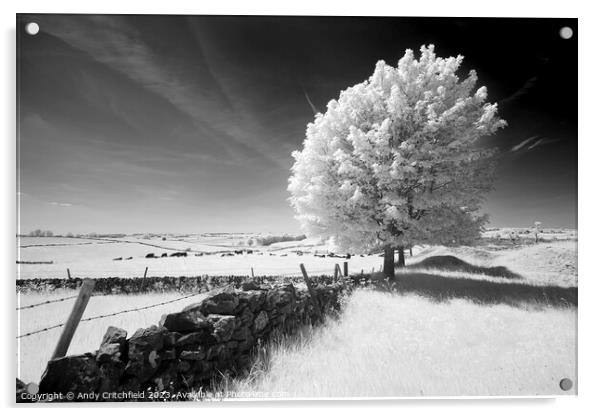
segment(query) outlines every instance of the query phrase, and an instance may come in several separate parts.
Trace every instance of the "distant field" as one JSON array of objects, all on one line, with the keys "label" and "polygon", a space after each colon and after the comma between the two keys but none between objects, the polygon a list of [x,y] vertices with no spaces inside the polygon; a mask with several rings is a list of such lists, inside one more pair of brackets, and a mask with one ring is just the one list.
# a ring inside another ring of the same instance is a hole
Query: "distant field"
[{"label": "distant field", "polygon": [[68,245],[72,246],[77,245],[96,244],[100,242],[96,239],[78,238],[56,237],[19,237],[18,239],[19,247],[23,248],[24,247],[46,246],[53,245]]},{"label": "distant field", "polygon": [[[505,228],[494,228],[486,229],[482,236],[488,239],[494,239],[509,240],[512,233],[521,240],[528,242],[535,239],[535,232],[534,228],[507,227]],[[547,228],[543,227],[538,233],[538,237],[540,241],[576,240],[578,234],[576,229],[559,229]]]},{"label": "distant field", "polygon": [[[141,277],[148,266],[148,276],[250,275],[252,267],[255,275],[299,273],[299,263],[303,262],[310,273],[319,274],[332,271],[334,264],[342,262],[340,258],[316,257],[313,253],[326,254],[329,247],[316,239],[275,243],[268,246],[247,245],[260,235],[256,234],[206,234],[197,235],[158,237],[130,236],[114,239],[97,239],[50,237],[18,237],[18,261],[29,262],[52,261],[52,264],[22,264],[18,266],[18,278],[24,279],[37,278],[67,278],[66,268],[70,269],[72,276],[85,277]],[[479,251],[488,253],[491,258],[495,257],[495,251],[522,247],[534,242],[530,229],[507,229],[488,230],[484,233],[485,239],[477,249],[469,248],[467,252],[472,257]],[[376,255],[354,256],[348,260],[351,272],[379,270],[382,266],[382,258]],[[540,236],[553,244],[560,242],[574,243],[576,251],[576,230],[545,230]],[[415,258],[408,258],[408,262],[418,261],[421,255],[448,250],[442,247],[419,247],[414,247]],[[150,253],[160,256],[164,253],[169,255],[177,251],[188,251],[186,258],[171,258],[147,259],[146,255]],[[255,253],[222,257],[221,253],[250,248]],[[510,231],[516,232],[521,239],[516,246],[509,241]],[[455,253],[459,252],[460,248],[451,250]],[[301,256],[296,255],[297,251],[303,252]],[[540,262],[535,262],[537,267],[541,267]],[[546,279],[547,274],[543,273],[542,279]],[[112,260],[120,257],[124,260]],[[506,259],[501,259],[502,263],[506,263]]]},{"label": "distant field", "polygon": [[[278,243],[268,246],[248,246],[247,241],[254,236],[247,234],[220,236],[191,236],[174,239],[127,237],[110,240],[96,240],[54,237],[23,237],[19,239],[18,260],[29,262],[52,261],[52,264],[19,264],[18,269],[18,278],[24,279],[37,278],[67,278],[66,268],[69,268],[72,276],[83,277],[141,277],[148,266],[148,276],[246,275],[250,275],[252,267],[255,275],[265,275],[299,273],[299,263],[304,263],[309,273],[316,274],[331,273],[336,263],[341,263],[343,259],[315,257],[314,253],[326,254],[328,248],[316,240],[308,240]],[[382,259],[374,255],[365,257],[355,256],[349,260],[349,267],[353,272],[380,270]],[[146,254],[153,253],[158,256],[188,250],[188,257],[147,259]],[[254,250],[253,254],[246,254],[221,257],[222,253],[242,249]],[[296,251],[303,251],[302,255],[297,255]],[[112,260],[121,256],[122,260]]]},{"label": "distant field", "polygon": [[528,282],[532,284],[546,284],[564,286],[577,286],[577,242],[573,240],[560,240],[548,243],[531,244],[523,246],[507,246],[502,250],[492,250],[487,247],[458,247],[452,248],[437,246],[423,248],[416,257],[409,259],[408,264],[412,264],[420,261],[424,258],[430,256],[451,254],[473,265],[489,267],[496,266],[503,266],[519,274]]}]

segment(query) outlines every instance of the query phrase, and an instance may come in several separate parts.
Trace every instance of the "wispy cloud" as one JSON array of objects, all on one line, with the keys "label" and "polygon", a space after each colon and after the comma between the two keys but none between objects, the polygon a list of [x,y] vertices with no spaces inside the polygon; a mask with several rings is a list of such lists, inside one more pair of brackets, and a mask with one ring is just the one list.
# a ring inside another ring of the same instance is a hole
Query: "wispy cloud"
[{"label": "wispy cloud", "polygon": [[521,87],[509,96],[501,100],[498,104],[501,106],[509,104],[519,99],[523,96],[527,94],[530,90],[536,86],[538,80],[538,76],[533,76],[526,81]]},{"label": "wispy cloud", "polygon": [[538,139],[538,140],[528,147],[527,150],[531,150],[535,148],[541,144],[543,143],[544,139]]},{"label": "wispy cloud", "polygon": [[540,146],[549,144],[561,141],[561,139],[551,139],[543,138],[538,140],[527,148],[527,150],[532,150]]},{"label": "wispy cloud", "polygon": [[536,136],[532,136],[524,140],[518,144],[512,147],[510,151],[515,152],[523,148],[528,144],[534,140],[538,138],[537,134]]},{"label": "wispy cloud", "polygon": [[[201,83],[198,76],[192,79],[186,71],[186,65],[166,58],[165,54],[158,54],[144,42],[141,34],[122,17],[116,16],[81,16],[76,19],[66,16],[42,16],[42,24],[48,32],[74,47],[87,53],[97,61],[125,75],[135,82],[168,101],[181,112],[189,116],[198,127],[202,140],[212,141],[214,145],[222,147],[231,159],[244,163],[248,160],[249,156],[265,158],[274,163],[279,164],[283,162],[282,155],[259,134],[250,131],[248,115],[232,111],[232,105],[220,84],[207,72]],[[43,19],[53,19],[45,26]]]},{"label": "wispy cloud", "polygon": [[48,203],[53,206],[64,207],[72,207],[73,205],[74,204],[63,202],[59,202],[53,201]]},{"label": "wispy cloud", "polygon": [[308,103],[311,108],[314,115],[318,113],[317,109],[316,108],[313,103],[309,97],[308,93],[304,90],[304,94],[306,99]]},{"label": "wispy cloud", "polygon": [[525,151],[529,151],[537,148],[541,146],[550,144],[555,143],[561,141],[560,137],[552,139],[536,135],[528,138],[522,141],[518,144],[514,146],[510,149],[510,152],[516,152],[522,149]]}]

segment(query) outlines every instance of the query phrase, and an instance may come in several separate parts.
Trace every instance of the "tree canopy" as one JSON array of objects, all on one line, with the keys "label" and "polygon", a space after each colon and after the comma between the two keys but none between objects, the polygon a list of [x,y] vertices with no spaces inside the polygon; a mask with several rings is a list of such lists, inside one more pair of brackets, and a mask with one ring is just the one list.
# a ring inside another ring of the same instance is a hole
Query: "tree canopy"
[{"label": "tree canopy", "polygon": [[302,151],[293,151],[294,163],[289,183],[290,201],[305,232],[311,235],[329,238],[343,251],[364,252],[385,246],[395,246],[423,242],[442,242],[452,235],[459,241],[479,230],[485,219],[478,211],[493,182],[493,151],[478,145],[478,139],[496,132],[507,124],[497,114],[497,104],[487,103],[487,89],[483,86],[475,90],[478,76],[472,69],[463,80],[457,73],[463,60],[462,56],[443,58],[435,56],[434,45],[420,48],[420,58],[416,59],[412,50],[408,49],[395,68],[379,60],[369,79],[341,92],[339,98],[328,103],[326,112],[316,114],[314,121],[308,124]]}]

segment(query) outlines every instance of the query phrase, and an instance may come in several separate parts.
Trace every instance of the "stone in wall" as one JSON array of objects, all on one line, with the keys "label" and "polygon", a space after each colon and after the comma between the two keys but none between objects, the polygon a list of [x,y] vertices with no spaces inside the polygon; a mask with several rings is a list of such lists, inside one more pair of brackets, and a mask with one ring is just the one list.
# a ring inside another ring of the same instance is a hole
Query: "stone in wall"
[{"label": "stone in wall", "polygon": [[204,330],[208,330],[212,328],[211,324],[207,320],[205,315],[200,310],[184,310],[180,312],[168,314],[163,316],[159,324],[170,331],[183,333],[188,332]]},{"label": "stone in wall", "polygon": [[191,305],[185,308],[184,311],[200,312],[205,315],[210,314],[221,314],[228,315],[234,313],[239,303],[239,299],[235,290],[230,286],[219,290],[213,295],[204,299],[204,300],[199,303]]},{"label": "stone in wall", "polygon": [[118,388],[120,377],[124,374],[128,357],[128,353],[127,332],[122,329],[110,326],[104,336],[100,346],[96,354],[96,360],[99,367],[99,376],[100,380],[99,391],[101,393],[114,391]]},{"label": "stone in wall", "polygon": [[50,361],[40,383],[39,389],[40,393],[87,393],[97,391],[100,385],[100,371],[94,354],[88,353],[80,355],[70,356],[55,359]]}]

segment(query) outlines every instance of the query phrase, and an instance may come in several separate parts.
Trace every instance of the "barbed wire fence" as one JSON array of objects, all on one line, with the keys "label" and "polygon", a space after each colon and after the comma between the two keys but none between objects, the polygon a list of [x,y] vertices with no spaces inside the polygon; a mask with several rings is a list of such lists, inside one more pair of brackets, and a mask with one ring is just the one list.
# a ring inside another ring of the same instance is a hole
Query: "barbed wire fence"
[{"label": "barbed wire fence", "polygon": [[[201,295],[204,293],[194,293],[164,302],[156,303],[136,308],[125,309],[120,311],[81,319],[80,322],[86,322],[133,312],[144,310],[176,302],[195,296]],[[23,338],[40,333],[65,326],[65,322],[16,336],[17,339]],[[30,305],[27,308],[41,306],[52,302],[45,302],[40,304]],[[71,297],[56,300],[56,302],[67,300],[77,297],[76,295]],[[93,295],[96,296],[107,296],[103,294]],[[18,311],[26,308],[16,308]]]},{"label": "barbed wire fence", "polygon": [[[93,316],[79,320],[79,322],[87,322],[128,313],[145,310],[173,303],[196,296],[202,295],[206,292],[196,292],[187,294],[183,296],[167,301],[155,303],[135,308],[126,309],[115,312]],[[73,295],[60,298],[23,306],[16,307],[16,311],[20,311],[28,309],[33,309],[54,303],[58,303],[77,298],[81,295]],[[301,274],[297,272],[284,273],[274,272],[264,275],[255,276],[252,270],[250,275],[246,275],[253,280],[263,280],[262,277],[270,276],[282,278],[301,278]],[[22,334],[16,336],[16,339],[20,339],[44,332],[63,327],[67,324],[64,322]],[[313,276],[329,276],[335,269],[322,269],[320,270],[313,270],[310,275]],[[110,293],[97,293],[89,296],[91,297],[106,296],[110,296]]]}]

